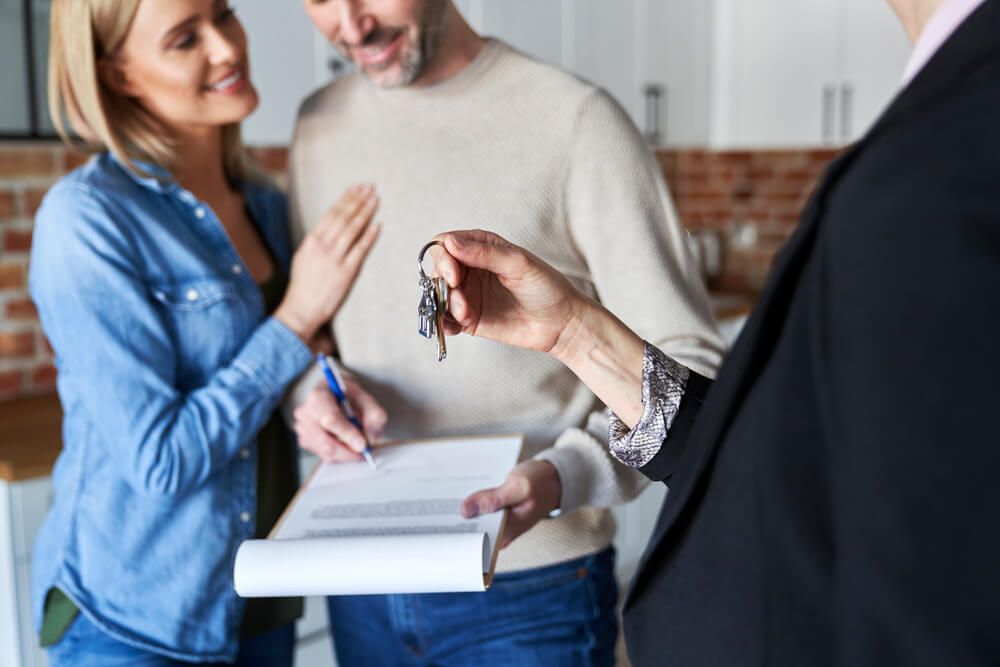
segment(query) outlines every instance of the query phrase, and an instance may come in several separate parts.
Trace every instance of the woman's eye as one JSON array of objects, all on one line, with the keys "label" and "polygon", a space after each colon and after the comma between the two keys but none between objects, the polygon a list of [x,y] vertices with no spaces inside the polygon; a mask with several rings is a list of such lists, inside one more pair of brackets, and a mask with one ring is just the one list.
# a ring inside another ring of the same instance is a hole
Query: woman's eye
[{"label": "woman's eye", "polygon": [[184,50],[192,48],[197,43],[197,39],[194,33],[188,33],[174,43],[174,48]]},{"label": "woman's eye", "polygon": [[217,16],[216,21],[220,23],[230,20],[235,17],[235,10],[231,7],[227,7]]}]

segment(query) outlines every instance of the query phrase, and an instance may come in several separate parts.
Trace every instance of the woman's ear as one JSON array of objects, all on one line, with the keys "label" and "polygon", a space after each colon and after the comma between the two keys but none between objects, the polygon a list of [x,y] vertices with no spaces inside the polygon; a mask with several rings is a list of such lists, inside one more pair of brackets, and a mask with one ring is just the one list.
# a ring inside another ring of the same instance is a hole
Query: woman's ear
[{"label": "woman's ear", "polygon": [[118,57],[109,57],[107,58],[101,58],[98,62],[98,74],[102,83],[116,93],[124,97],[135,97],[139,94],[127,76]]}]

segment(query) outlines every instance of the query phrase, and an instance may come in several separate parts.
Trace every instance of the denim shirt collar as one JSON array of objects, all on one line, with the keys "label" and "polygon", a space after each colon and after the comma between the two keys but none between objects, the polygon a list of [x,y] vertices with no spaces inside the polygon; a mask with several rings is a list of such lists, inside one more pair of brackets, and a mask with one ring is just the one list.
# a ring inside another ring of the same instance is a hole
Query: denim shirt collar
[{"label": "denim shirt collar", "polygon": [[[109,151],[109,155],[116,165],[120,167],[126,175],[138,184],[157,193],[169,195],[177,195],[190,203],[195,200],[194,195],[178,184],[171,174],[166,168],[141,160],[132,160],[133,163],[140,171],[150,175],[144,176],[135,172],[116,155]],[[252,194],[250,184],[244,181],[237,181],[235,186],[245,197],[249,204]]]},{"label": "denim shirt collar", "polygon": [[168,171],[164,168],[142,160],[133,160],[133,165],[150,176],[143,176],[133,170],[114,153],[109,151],[110,157],[122,170],[130,178],[142,186],[161,194],[170,194],[181,189]]}]

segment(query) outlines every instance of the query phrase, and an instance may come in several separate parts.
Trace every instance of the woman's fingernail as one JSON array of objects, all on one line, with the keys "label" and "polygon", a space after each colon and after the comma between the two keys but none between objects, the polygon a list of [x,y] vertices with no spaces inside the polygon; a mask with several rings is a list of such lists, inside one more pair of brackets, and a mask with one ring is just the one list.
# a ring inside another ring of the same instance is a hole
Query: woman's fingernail
[{"label": "woman's fingernail", "polygon": [[451,238],[453,246],[457,249],[462,250],[465,246],[465,241],[458,236],[452,236]]},{"label": "woman's fingernail", "polygon": [[466,518],[473,518],[479,515],[479,508],[477,503],[473,502],[466,505],[464,514]]}]

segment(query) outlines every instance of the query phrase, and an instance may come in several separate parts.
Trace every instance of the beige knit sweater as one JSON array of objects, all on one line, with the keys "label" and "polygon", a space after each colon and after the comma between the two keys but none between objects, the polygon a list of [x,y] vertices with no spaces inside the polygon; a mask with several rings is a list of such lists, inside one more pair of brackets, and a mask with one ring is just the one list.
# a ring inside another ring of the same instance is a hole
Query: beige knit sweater
[{"label": "beige knit sweater", "polygon": [[[621,107],[602,91],[566,73],[530,59],[498,41],[490,40],[478,58],[452,79],[421,89],[378,90],[358,74],[347,75],[314,93],[301,107],[291,154],[292,239],[297,242],[351,183],[374,182],[381,198],[382,232],[333,328],[343,363],[389,412],[388,439],[524,432],[524,456],[548,459],[558,469],[562,484],[561,517],[544,520],[501,553],[497,569],[508,571],[547,565],[595,552],[611,543],[616,525],[607,507],[633,499],[644,486],[644,478],[609,456],[607,416],[588,389],[565,367],[545,355],[466,336],[448,338],[448,359],[438,364],[432,343],[417,335],[417,252],[435,233],[456,229],[489,229],[535,252],[608,307],[639,334],[697,372],[711,376],[723,352],[701,281],[687,252],[685,238],[655,160]],[[314,374],[300,382],[300,394],[319,380]]]}]

